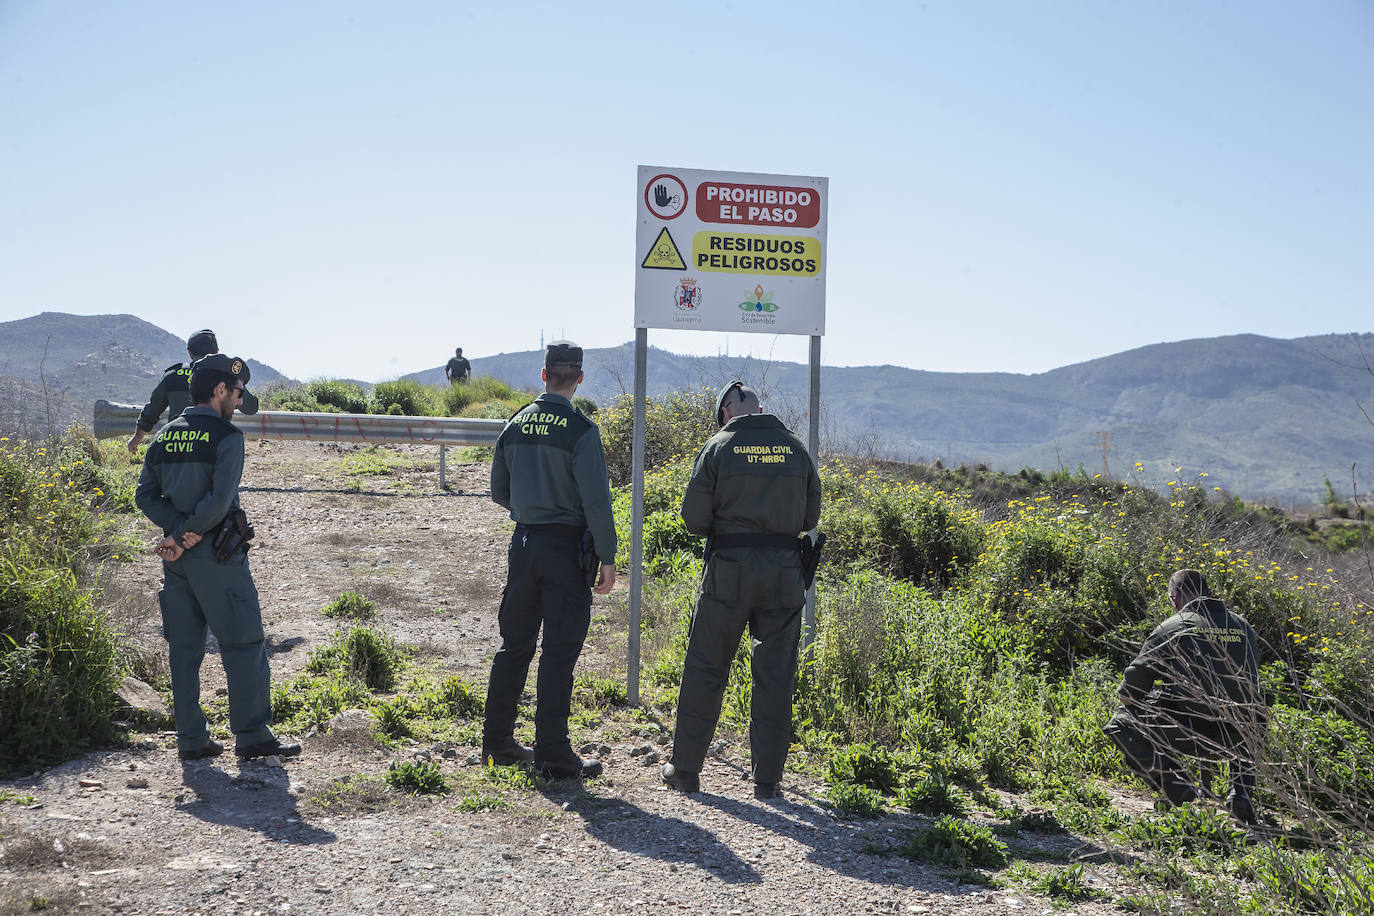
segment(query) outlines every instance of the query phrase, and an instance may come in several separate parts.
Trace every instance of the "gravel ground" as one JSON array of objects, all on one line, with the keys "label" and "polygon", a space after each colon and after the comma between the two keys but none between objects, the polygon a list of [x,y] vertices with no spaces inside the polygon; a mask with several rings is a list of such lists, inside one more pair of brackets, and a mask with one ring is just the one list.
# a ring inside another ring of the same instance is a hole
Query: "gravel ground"
[{"label": "gravel ground", "polygon": [[[437,759],[459,784],[476,785],[480,774],[473,747],[377,746],[363,734],[333,733],[306,737],[304,756],[285,764],[222,758],[180,765],[170,732],[149,736],[129,749],[95,752],[27,778],[0,782],[0,843],[0,912],[167,913],[393,913],[698,912],[727,914],[898,913],[1107,913],[1103,902],[1056,909],[1043,897],[954,883],[947,871],[876,853],[923,819],[895,814],[874,820],[838,819],[818,801],[815,780],[788,775],[783,799],[755,801],[745,768],[748,750],[727,734],[701,777],[705,791],[690,798],[662,789],[654,762],[667,753],[665,736],[647,728],[639,735],[590,735],[607,769],[598,780],[505,792],[506,805],[492,810],[465,810],[459,794],[413,798],[391,793],[377,777],[395,759]],[[488,497],[486,464],[450,465],[449,491],[438,489],[435,449],[410,446],[379,454],[351,446],[288,442],[250,442],[242,501],[261,538],[251,556],[271,648],[274,681],[294,675],[338,626],[318,609],[346,589],[373,597],[389,630],[479,684],[497,644],[496,617],[510,523]],[[154,599],[161,567],[151,556],[124,568],[107,595],[135,641],[160,652]],[[613,621],[585,652],[581,670],[624,670],[624,583],[592,611]],[[1095,850],[1070,836],[1036,839],[1038,856],[1063,860]],[[207,703],[225,681],[216,656],[204,664],[203,690]],[[385,458],[388,474],[350,473]],[[1090,882],[1102,887],[1107,876],[1090,870]]]}]

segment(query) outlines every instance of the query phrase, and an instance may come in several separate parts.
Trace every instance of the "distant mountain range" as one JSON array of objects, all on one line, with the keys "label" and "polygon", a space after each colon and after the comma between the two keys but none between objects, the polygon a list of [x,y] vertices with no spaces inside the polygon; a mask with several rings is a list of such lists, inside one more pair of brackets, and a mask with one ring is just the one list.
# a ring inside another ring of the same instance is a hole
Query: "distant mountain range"
[{"label": "distant mountain range", "polygon": [[[186,340],[132,315],[84,316],[49,312],[0,324],[0,429],[27,435],[43,435],[76,422],[91,423],[94,400],[101,399],[124,403],[144,403],[166,367],[187,360]],[[252,387],[285,379],[276,369],[249,358]]]},{"label": "distant mountain range", "polygon": [[[1374,360],[1374,334],[1316,336],[1289,340],[1240,335],[1157,344],[1038,374],[929,372],[894,366],[822,368],[822,443],[834,450],[907,460],[979,463],[1014,472],[1023,467],[1101,473],[1105,454],[1108,475],[1158,487],[1171,481],[1225,489],[1249,499],[1293,503],[1319,500],[1328,477],[1339,492],[1349,495],[1353,462],[1363,491],[1374,488],[1374,429],[1359,405],[1374,414],[1374,375],[1365,359]],[[682,356],[651,348],[647,362],[647,388],[651,395],[693,386],[716,387],[738,376],[761,388],[771,410],[801,429],[807,405],[808,369],[802,364],[721,357]],[[633,388],[633,346],[627,345],[586,351],[584,392],[601,403]],[[533,351],[472,359],[474,373],[537,388],[543,354]],[[444,384],[442,366],[409,375],[430,384]]]},{"label": "distant mountain range", "polygon": [[[1324,491],[1324,479],[1349,496],[1353,462],[1362,493],[1374,484],[1374,428],[1360,409],[1374,410],[1374,333],[1280,340],[1245,334],[1152,345],[1038,374],[928,372],[893,366],[822,368],[822,445],[831,450],[907,460],[980,463],[1012,471],[1027,467],[1099,473],[1105,457],[1109,475],[1161,487],[1171,480],[1229,490],[1247,499],[1289,503],[1316,501]],[[48,313],[0,325],[0,419],[20,403],[37,424],[60,400],[76,419],[88,421],[96,397],[133,403],[145,399],[162,368],[185,357],[184,340],[133,316],[80,316]],[[804,425],[808,385],[806,365],[745,358],[684,356],[652,348],[647,359],[647,390],[656,395],[685,388],[715,387],[738,375],[762,390],[769,409],[800,428]],[[633,390],[633,346],[587,350],[583,393],[602,403]],[[542,352],[530,351],[471,358],[474,374],[495,376],[520,387],[538,388]],[[254,384],[282,379],[279,371],[251,360]],[[405,376],[430,384],[446,384],[441,365]],[[47,381],[46,401],[38,383],[40,361]]]}]

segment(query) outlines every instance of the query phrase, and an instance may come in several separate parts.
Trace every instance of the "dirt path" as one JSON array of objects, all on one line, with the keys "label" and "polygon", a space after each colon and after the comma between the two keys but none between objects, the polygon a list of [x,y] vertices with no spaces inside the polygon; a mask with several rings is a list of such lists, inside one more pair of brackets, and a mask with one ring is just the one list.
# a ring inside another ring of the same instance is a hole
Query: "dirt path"
[{"label": "dirt path", "polygon": [[[1042,913],[1050,902],[1017,892],[956,885],[939,870],[869,851],[889,845],[914,819],[840,820],[812,799],[816,781],[788,775],[783,799],[756,802],[743,763],[748,753],[727,737],[702,776],[705,793],[689,798],[661,789],[653,760],[666,753],[666,737],[654,726],[633,733],[621,722],[598,737],[607,775],[584,785],[566,782],[545,790],[509,789],[502,808],[467,811],[459,795],[412,798],[391,792],[377,777],[393,760],[436,759],[458,782],[480,780],[474,748],[418,745],[381,749],[362,733],[308,737],[303,756],[284,767],[224,758],[181,766],[169,732],[129,750],[96,752],[27,778],[0,783],[0,838],[0,914],[36,911],[131,914],[680,912],[729,913]],[[252,556],[277,682],[299,672],[311,650],[338,628],[319,608],[348,589],[375,599],[382,624],[479,685],[497,643],[496,618],[510,523],[488,497],[486,465],[450,466],[450,491],[439,491],[435,450],[409,447],[384,452],[295,442],[249,444],[243,502],[262,539]],[[135,639],[158,648],[155,600],[160,566],[146,557],[109,588]],[[579,670],[624,670],[624,589],[593,608],[613,621],[589,648]],[[224,683],[218,659],[206,657],[203,690],[208,701]],[[1071,853],[1080,841],[1068,837],[1039,840],[1043,853]],[[1109,912],[1102,903],[1055,912]]]}]

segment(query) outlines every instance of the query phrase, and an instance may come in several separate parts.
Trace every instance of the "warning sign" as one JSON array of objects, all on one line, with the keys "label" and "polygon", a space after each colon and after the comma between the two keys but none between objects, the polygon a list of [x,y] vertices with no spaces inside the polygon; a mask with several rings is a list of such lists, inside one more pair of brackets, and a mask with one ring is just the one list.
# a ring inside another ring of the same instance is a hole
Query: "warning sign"
[{"label": "warning sign", "polygon": [[686,270],[686,265],[668,229],[664,227],[647,252],[641,266],[642,268],[657,269]]},{"label": "warning sign", "polygon": [[705,231],[694,234],[692,246],[693,268],[702,271],[737,273],[792,277],[814,277],[819,273],[821,266],[821,246],[819,240],[808,236],[784,236],[726,233]]},{"label": "warning sign", "polygon": [[828,179],[821,177],[733,172],[658,166],[639,166],[636,185],[635,284],[635,327],[823,336],[826,304]]}]

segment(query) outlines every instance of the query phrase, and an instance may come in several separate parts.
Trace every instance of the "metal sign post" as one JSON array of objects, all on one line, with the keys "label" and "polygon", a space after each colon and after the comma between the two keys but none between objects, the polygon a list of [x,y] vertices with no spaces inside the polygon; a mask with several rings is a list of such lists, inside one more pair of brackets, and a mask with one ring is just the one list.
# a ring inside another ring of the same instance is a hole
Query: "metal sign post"
[{"label": "metal sign post", "polygon": [[[636,190],[635,381],[632,444],[632,535],[627,693],[630,704],[639,704],[643,505],[648,328],[810,335],[808,449],[818,463],[820,372],[820,339],[824,332],[828,179],[824,178],[639,166]],[[804,647],[808,652],[815,636],[815,588],[808,590],[804,615]]]}]

